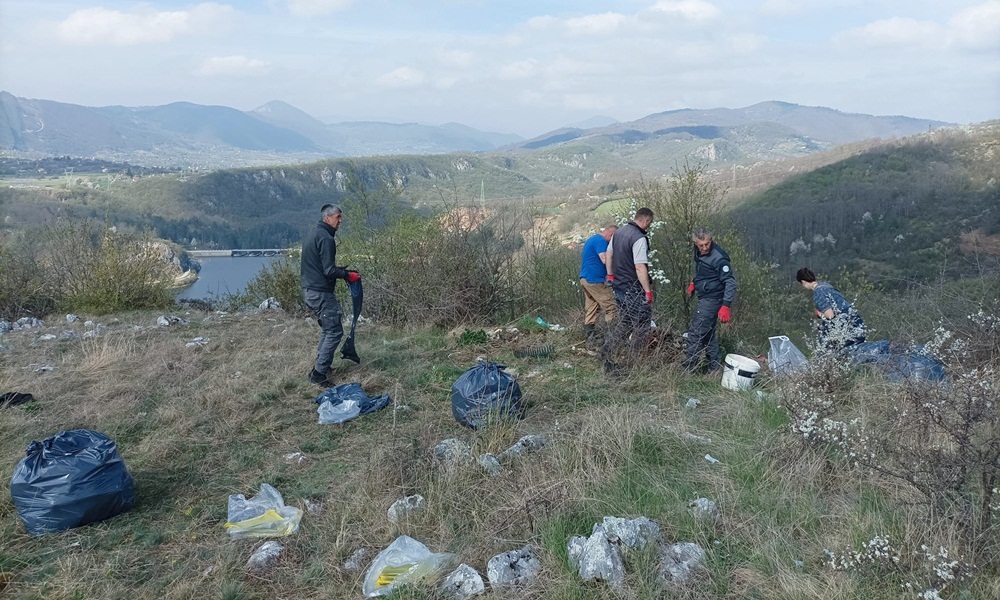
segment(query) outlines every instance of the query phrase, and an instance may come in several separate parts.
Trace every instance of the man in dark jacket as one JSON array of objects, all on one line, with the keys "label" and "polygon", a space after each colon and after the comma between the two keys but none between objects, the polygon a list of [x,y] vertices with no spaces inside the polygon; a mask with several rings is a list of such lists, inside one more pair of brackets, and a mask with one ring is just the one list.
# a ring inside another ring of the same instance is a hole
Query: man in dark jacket
[{"label": "man in dark jacket", "polygon": [[693,232],[692,239],[694,246],[695,277],[688,287],[688,295],[697,293],[698,299],[697,307],[687,334],[686,349],[685,370],[692,372],[698,368],[703,351],[707,356],[709,373],[717,373],[722,367],[717,332],[717,320],[726,323],[731,319],[730,308],[735,298],[736,280],[733,274],[729,256],[724,249],[713,242],[711,232],[704,228],[698,228]]},{"label": "man in dark jacket", "polygon": [[322,219],[303,239],[300,276],[305,303],[317,317],[321,332],[314,366],[308,376],[310,381],[318,385],[330,385],[328,374],[335,352],[343,336],[342,318],[339,303],[335,294],[336,279],[345,279],[351,284],[361,279],[358,271],[350,271],[336,265],[336,245],[335,236],[344,216],[339,207],[327,204],[321,208]]},{"label": "man in dark jacket", "polygon": [[649,243],[646,232],[653,220],[653,212],[644,206],[637,211],[633,220],[615,232],[606,251],[607,279],[614,292],[617,309],[617,319],[614,328],[601,347],[601,355],[605,372],[609,374],[620,373],[621,367],[614,361],[618,348],[627,343],[632,357],[648,345],[650,337],[653,296],[649,274]]}]

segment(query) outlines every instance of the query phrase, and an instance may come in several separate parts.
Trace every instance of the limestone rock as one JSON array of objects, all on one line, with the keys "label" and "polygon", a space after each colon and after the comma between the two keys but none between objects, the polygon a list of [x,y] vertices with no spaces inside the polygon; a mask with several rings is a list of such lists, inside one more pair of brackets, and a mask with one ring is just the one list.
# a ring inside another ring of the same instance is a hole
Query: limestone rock
[{"label": "limestone rock", "polygon": [[423,496],[419,494],[414,494],[397,500],[391,505],[387,511],[387,517],[390,522],[395,523],[401,519],[425,507],[425,500]]},{"label": "limestone rock", "polygon": [[470,566],[463,563],[444,579],[440,587],[441,593],[443,596],[452,600],[466,600],[480,594],[484,593],[485,589],[485,585],[480,573]]},{"label": "limestone rock", "polygon": [[272,540],[262,543],[253,553],[246,564],[247,570],[258,572],[266,570],[274,566],[280,556],[284,552],[284,547],[277,541]]},{"label": "limestone rock", "polygon": [[535,556],[530,546],[526,546],[522,549],[498,554],[489,560],[487,566],[487,575],[492,588],[500,589],[530,585],[535,581],[541,569],[541,563]]},{"label": "limestone rock", "polygon": [[702,520],[713,520],[718,519],[721,515],[719,508],[714,501],[706,498],[698,498],[688,505],[695,517]]},{"label": "limestone rock", "polygon": [[501,466],[497,457],[489,453],[484,453],[477,458],[478,462],[487,472],[491,476],[496,476],[500,474],[501,470]]},{"label": "limestone rock", "polygon": [[706,552],[697,543],[685,542],[663,547],[658,568],[658,578],[667,587],[677,587],[690,581],[700,572],[706,571],[705,562],[707,558]]},{"label": "limestone rock", "polygon": [[603,530],[610,542],[617,542],[629,549],[639,549],[650,543],[658,543],[661,539],[660,529],[657,523],[645,517],[640,517],[633,519],[627,519],[610,516],[605,516],[602,523],[594,528],[595,533],[599,527]]},{"label": "limestone rock", "polygon": [[450,470],[455,468],[460,465],[472,462],[473,458],[471,447],[466,442],[452,438],[440,441],[435,447],[433,451],[433,462],[446,470]]},{"label": "limestone rock", "polygon": [[609,541],[608,536],[601,526],[596,526],[593,533],[585,542],[579,557],[578,573],[584,581],[603,581],[607,583],[613,588],[620,588],[624,582],[624,567],[620,548]]},{"label": "limestone rock", "polygon": [[498,456],[498,460],[504,461],[516,458],[532,453],[536,452],[545,446],[549,442],[545,436],[535,435],[526,435],[513,445]]}]

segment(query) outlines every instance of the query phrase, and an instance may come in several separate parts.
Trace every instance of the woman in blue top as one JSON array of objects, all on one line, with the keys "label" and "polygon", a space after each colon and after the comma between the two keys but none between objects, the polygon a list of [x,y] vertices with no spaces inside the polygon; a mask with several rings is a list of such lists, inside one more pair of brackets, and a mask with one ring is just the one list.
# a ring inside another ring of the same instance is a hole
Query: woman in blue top
[{"label": "woman in blue top", "polygon": [[813,298],[816,308],[816,317],[822,320],[820,335],[820,345],[825,348],[839,350],[865,341],[865,326],[863,320],[854,307],[840,292],[829,283],[817,281],[815,274],[806,267],[797,270],[796,279],[803,287],[813,292]]}]

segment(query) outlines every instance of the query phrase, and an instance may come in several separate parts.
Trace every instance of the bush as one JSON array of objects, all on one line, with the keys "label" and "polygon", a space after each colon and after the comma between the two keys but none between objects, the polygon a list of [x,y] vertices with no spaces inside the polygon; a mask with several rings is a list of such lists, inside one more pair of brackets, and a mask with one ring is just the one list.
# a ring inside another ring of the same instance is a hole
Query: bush
[{"label": "bush", "polygon": [[305,305],[302,293],[300,269],[301,249],[273,261],[262,269],[258,275],[248,282],[244,291],[226,296],[223,300],[223,304],[227,309],[236,310],[256,307],[265,300],[273,297],[281,304],[282,308],[292,314],[301,315],[309,314],[309,308]]},{"label": "bush", "polygon": [[45,281],[45,270],[38,260],[37,236],[19,235],[11,235],[0,240],[0,319],[15,320],[24,316],[43,316],[55,309],[55,301]]},{"label": "bush", "polygon": [[173,303],[171,288],[173,278],[149,235],[138,235],[91,222],[75,223],[70,222],[46,228],[42,235],[46,241],[40,250],[41,262],[45,265],[48,285],[60,310],[105,314],[127,310],[163,307]]}]

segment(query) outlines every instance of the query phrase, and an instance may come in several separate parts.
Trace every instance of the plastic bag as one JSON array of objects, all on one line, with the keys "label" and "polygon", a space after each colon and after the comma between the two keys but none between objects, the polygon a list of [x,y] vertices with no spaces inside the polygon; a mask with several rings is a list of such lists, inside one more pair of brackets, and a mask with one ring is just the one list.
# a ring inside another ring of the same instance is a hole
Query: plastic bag
[{"label": "plastic bag", "polygon": [[286,536],[297,531],[302,515],[302,509],[285,505],[281,495],[273,486],[262,482],[259,494],[247,500],[243,494],[234,494],[229,496],[227,522],[224,526],[232,539]]},{"label": "plastic bag", "polygon": [[10,492],[19,516],[30,534],[36,535],[68,529],[109,518],[131,509],[135,504],[134,482],[117,450],[115,442],[101,433],[81,429],[60,432],[42,442],[32,441],[27,448],[25,457],[15,467],[10,486]]},{"label": "plastic bag", "polygon": [[505,366],[493,362],[481,361],[461,375],[452,386],[452,403],[453,415],[459,423],[475,429],[485,426],[490,419],[521,418],[524,411],[521,391],[515,378],[504,371]]},{"label": "plastic bag", "polygon": [[339,424],[355,418],[360,415],[360,405],[353,398],[335,405],[329,401],[324,401],[318,408],[319,417],[318,424]]},{"label": "plastic bag", "polygon": [[450,553],[432,553],[426,546],[414,539],[404,535],[399,537],[377,555],[366,573],[363,589],[363,594],[367,597],[375,597],[389,594],[399,586],[415,582],[440,572],[447,568],[454,559],[454,555]]},{"label": "plastic bag", "polygon": [[805,366],[807,362],[805,355],[791,342],[787,336],[782,335],[769,337],[770,345],[770,349],[768,353],[768,365],[774,375],[784,375],[795,371]]},{"label": "plastic bag", "polygon": [[[320,424],[340,423],[356,417],[374,412],[383,408],[392,402],[391,397],[387,394],[374,397],[369,397],[363,390],[359,382],[338,385],[325,391],[316,398],[315,402],[320,405],[318,409]],[[357,407],[357,413],[349,406],[341,407],[349,402],[353,402]]]}]

